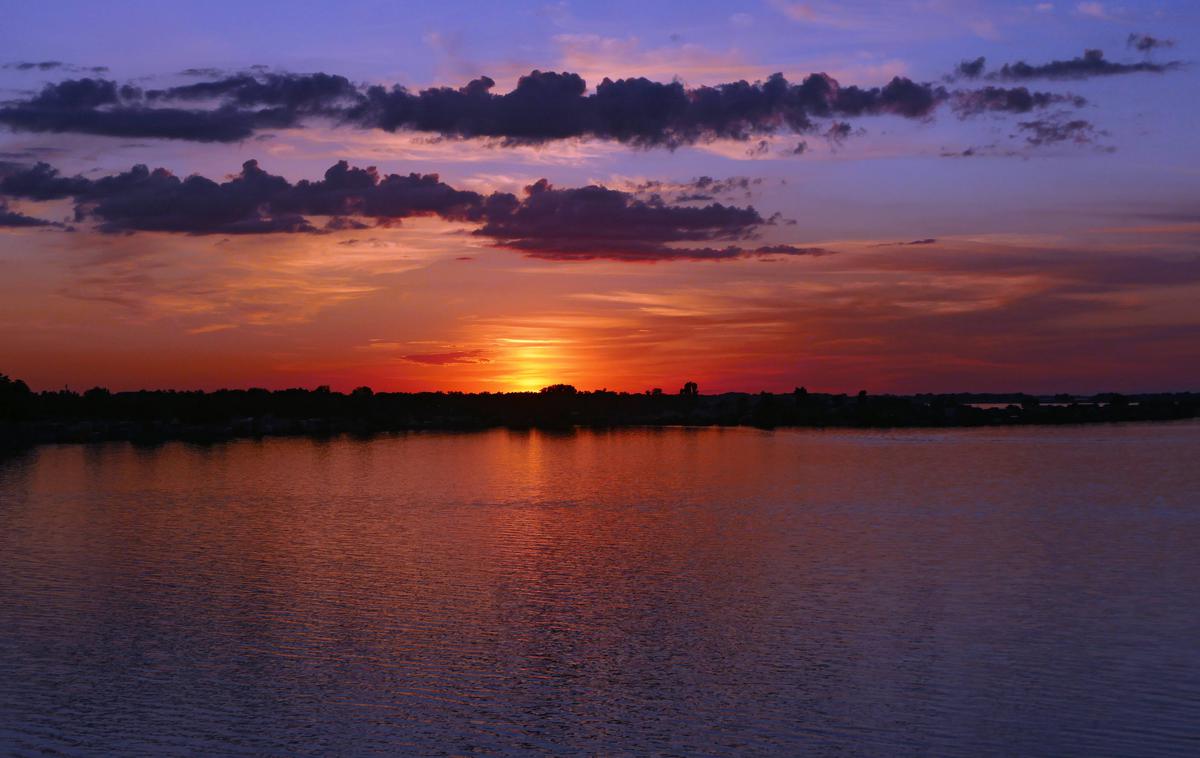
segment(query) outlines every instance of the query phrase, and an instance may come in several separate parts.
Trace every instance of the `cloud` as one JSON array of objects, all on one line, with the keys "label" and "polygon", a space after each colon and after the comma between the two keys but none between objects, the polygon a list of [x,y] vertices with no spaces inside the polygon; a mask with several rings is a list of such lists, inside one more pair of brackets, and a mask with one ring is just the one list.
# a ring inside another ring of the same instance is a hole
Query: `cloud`
[{"label": "cloud", "polygon": [[223,75],[224,71],[221,69],[213,67],[190,67],[179,72],[181,76],[214,78]]},{"label": "cloud", "polygon": [[17,70],[21,71],[36,70],[45,71],[54,70],[62,67],[66,64],[60,61],[43,61],[41,62],[15,62],[3,64],[3,68],[9,70]]},{"label": "cloud", "polygon": [[1034,109],[1057,105],[1085,106],[1086,98],[1074,95],[1044,92],[1032,92],[1024,87],[1007,88],[992,86],[987,86],[980,89],[954,92],[952,107],[960,117],[972,116],[987,112],[1026,113]]},{"label": "cloud", "polygon": [[14,150],[0,151],[0,176],[7,169],[17,164],[8,164],[7,161],[27,161],[33,159],[38,159],[67,152],[64,148],[43,145],[39,146],[20,147]]},{"label": "cloud", "polygon": [[154,108],[145,106],[142,91],[129,85],[119,86],[111,80],[84,78],[47,85],[37,96],[23,101],[11,101],[0,107],[0,123],[16,131],[93,134],[102,136],[176,139],[203,142],[231,142],[247,139],[260,129],[288,127],[296,123],[296,115],[283,108],[268,108],[260,110],[244,110],[229,106],[207,109]]},{"label": "cloud", "polygon": [[441,353],[429,353],[413,354],[401,356],[403,360],[418,364],[442,366],[449,365],[489,363],[490,359],[485,356],[482,350],[469,350],[465,351],[453,351]]},{"label": "cloud", "polygon": [[832,122],[823,135],[827,141],[835,145],[840,145],[852,134],[852,128],[850,124],[846,122]]},{"label": "cloud", "polygon": [[1096,137],[1105,133],[1097,130],[1089,121],[1081,119],[1066,120],[1060,116],[1018,123],[1018,128],[1027,133],[1026,140],[1030,145],[1041,146],[1067,142],[1078,144],[1091,144],[1095,142]]},{"label": "cloud", "polygon": [[559,189],[542,180],[526,188],[524,198],[505,212],[489,214],[487,221],[475,234],[493,238],[499,246],[519,251],[534,257],[557,260],[586,260],[599,258],[635,261],[674,259],[700,260],[734,258],[756,253],[738,245],[673,247],[674,243],[688,243],[742,240],[750,238],[768,221],[751,207],[742,208],[714,203],[701,207],[670,205],[658,200],[641,200],[628,193],[597,186]]},{"label": "cloud", "polygon": [[80,176],[66,177],[44,162],[0,176],[0,194],[39,200],[74,198],[78,220],[95,219],[104,232],[154,231],[196,234],[249,234],[318,232],[306,216],[326,216],[346,219],[330,224],[330,229],[356,228],[349,221],[357,216],[392,221],[414,216],[431,215],[453,220],[477,219],[488,207],[488,200],[478,193],[457,190],[439,181],[437,175],[380,175],[373,168],[359,169],[340,162],[329,169],[322,180],[293,183],[264,171],[255,160],[245,162],[240,173],[220,184],[197,174],[181,179],[165,169],[137,165],[128,171],[94,180]]},{"label": "cloud", "polygon": [[[299,127],[316,117],[335,127],[427,134],[449,139],[485,139],[501,146],[534,146],[557,140],[598,139],[640,148],[668,148],[725,141],[751,142],[750,154],[757,154],[765,138],[782,133],[824,135],[836,141],[853,132],[850,120],[887,115],[918,121],[929,119],[946,103],[961,115],[988,112],[1022,113],[1051,104],[1083,104],[1081,97],[994,87],[950,92],[943,86],[896,76],[880,88],[845,85],[825,73],[814,73],[794,83],[778,73],[761,80],[689,87],[680,81],[660,82],[641,76],[601,80],[592,91],[580,73],[535,70],[519,79],[511,91],[497,93],[495,80],[483,75],[460,87],[409,88],[358,85],[343,76],[321,72],[301,74],[252,70],[227,74],[209,69],[186,70],[201,80],[150,90],[101,78],[70,79],[47,85],[34,96],[0,103],[0,124],[16,131],[89,134],[128,138],[155,138],[210,142],[240,142],[268,130]],[[1099,51],[1088,51],[1080,58],[1037,65],[1018,61],[986,76],[990,79],[1015,80],[1039,78],[1071,79],[1139,71],[1164,72],[1181,63],[1117,63],[1105,60]],[[955,79],[984,76],[984,58],[960,63]]]},{"label": "cloud", "polygon": [[5,70],[26,71],[49,71],[60,70],[74,72],[83,72],[97,74],[104,73],[110,70],[105,66],[81,66],[65,63],[61,61],[51,60],[52,61],[29,62],[28,61],[7,63],[0,67]]},{"label": "cloud", "polygon": [[223,184],[195,175],[182,179],[162,168],[151,170],[143,166],[135,166],[127,172],[93,180],[77,176],[64,176],[45,163],[0,177],[0,192],[16,197],[45,200],[72,197],[76,203],[76,221],[95,218],[103,231],[175,231],[193,234],[266,234],[281,231],[315,231],[305,218],[288,213],[273,213],[267,207],[271,198],[291,188],[286,179],[263,172],[256,161],[247,161],[240,174]]},{"label": "cloud", "polygon": [[820,257],[836,254],[836,251],[820,247],[801,247],[790,245],[768,245],[759,247],[752,252],[756,255],[770,255],[801,256]]},{"label": "cloud", "polygon": [[492,94],[493,80],[483,76],[458,89],[436,88],[413,93],[401,87],[367,89],[367,103],[346,115],[351,122],[388,131],[407,129],[457,137],[494,137],[508,144],[534,144],[563,138],[595,137],[640,147],[672,147],[719,139],[745,140],[780,130],[809,131],[815,118],[893,114],[908,118],[925,118],[944,96],[940,88],[897,77],[882,88],[843,87],[827,76],[815,73],[799,84],[789,83],[780,73],[753,84],[745,81],[687,89],[679,82],[661,83],[642,78],[603,81],[588,95],[585,81],[578,74],[535,71],[519,80],[515,89],[506,94]]},{"label": "cloud", "polygon": [[925,238],[906,242],[900,242],[880,243],[872,245],[872,247],[884,247],[907,246],[918,246],[933,245],[939,241],[935,238]]},{"label": "cloud", "polygon": [[358,216],[383,220],[396,220],[414,216],[436,216],[449,220],[476,220],[497,204],[504,204],[511,195],[495,193],[489,197],[470,191],[458,190],[440,181],[437,174],[381,175],[372,167],[365,169],[351,167],[342,160],[326,171],[324,179],[314,182],[304,180],[265,200],[266,204],[274,213],[334,216]]},{"label": "cloud", "polygon": [[223,78],[164,89],[145,91],[147,101],[191,101],[224,98],[232,105],[240,107],[255,106],[272,106],[281,107],[296,115],[313,114],[337,115],[342,105],[360,102],[362,97],[357,88],[343,76],[320,73],[308,74],[281,74],[272,73],[260,75],[239,74]]},{"label": "cloud", "polygon": [[62,225],[55,222],[28,216],[19,212],[11,210],[3,199],[0,197],[0,228],[12,228],[56,226],[61,227]]},{"label": "cloud", "polygon": [[1076,5],[1076,12],[1080,15],[1103,20],[1109,19],[1110,15],[1101,2],[1089,1],[1087,2],[1078,2]]},{"label": "cloud", "polygon": [[1127,39],[1127,46],[1142,52],[1149,52],[1155,49],[1164,48],[1171,48],[1175,46],[1174,40],[1160,38],[1156,38],[1147,34],[1135,33],[1131,33]]},{"label": "cloud", "polygon": [[752,196],[755,189],[761,186],[765,181],[760,177],[734,176],[721,179],[705,175],[681,182],[671,182],[656,180],[649,180],[630,182],[617,188],[642,196],[650,197],[655,195],[670,199],[674,202],[704,202],[711,201],[720,196],[732,196],[736,195],[748,198]]},{"label": "cloud", "polygon": [[1005,64],[1001,69],[988,75],[990,79],[1007,80],[1052,79],[1082,79],[1100,76],[1109,76],[1136,73],[1164,73],[1181,67],[1183,63],[1176,61],[1158,64],[1148,61],[1133,63],[1120,63],[1105,59],[1102,51],[1097,49],[1086,49],[1082,56],[1066,60],[1055,60],[1047,63],[1034,65],[1022,61],[1012,64]]},{"label": "cloud", "polygon": [[[73,199],[77,221],[94,221],[100,231],[110,233],[160,232],[205,235],[317,234],[365,228],[364,219],[386,226],[411,217],[426,216],[475,225],[473,235],[491,240],[494,245],[543,259],[648,261],[680,259],[713,260],[769,255],[810,256],[829,254],[828,250],[810,247],[749,244],[780,219],[763,217],[756,209],[713,202],[703,205],[685,204],[596,185],[557,189],[544,179],[526,187],[521,197],[505,192],[480,193],[451,187],[434,174],[381,174],[374,168],[355,168],[343,161],[329,168],[321,180],[292,182],[263,170],[254,159],[244,163],[241,172],[220,183],[198,175],[181,178],[164,169],[138,165],[125,172],[96,179],[64,176],[45,162],[0,174],[0,195],[38,200]],[[722,191],[730,187],[748,188],[754,181],[744,178],[721,180],[701,176],[690,185]],[[329,219],[322,229],[315,218]]]},{"label": "cloud", "polygon": [[955,75],[960,77],[972,79],[980,76],[984,69],[986,61],[985,57],[981,56],[972,60],[965,60],[959,63],[955,70]]},{"label": "cloud", "polygon": [[0,194],[40,201],[60,199],[81,195],[87,192],[92,184],[91,180],[81,177],[65,177],[47,163],[40,162],[31,167],[10,166],[0,171]]},{"label": "cloud", "polygon": [[747,140],[781,131],[801,133],[815,129],[813,119],[854,118],[889,114],[910,119],[927,119],[947,96],[943,88],[898,76],[882,87],[845,86],[826,74],[813,74],[794,84],[778,73],[756,82],[740,81],[688,88],[679,82],[661,83],[642,77],[600,81],[593,93],[578,73],[534,71],[520,78],[515,88],[507,93],[494,93],[495,81],[482,76],[459,88],[437,87],[414,92],[400,86],[359,88],[340,75],[241,73],[150,91],[104,79],[83,78],[50,84],[30,99],[9,101],[0,108],[0,123],[14,130],[228,142],[243,140],[262,130],[292,127],[313,116],[328,117],[336,124],[394,132],[404,130],[457,138],[494,138],[506,145],[539,144],[554,140],[592,137],[640,147],[670,147],[722,139]]}]

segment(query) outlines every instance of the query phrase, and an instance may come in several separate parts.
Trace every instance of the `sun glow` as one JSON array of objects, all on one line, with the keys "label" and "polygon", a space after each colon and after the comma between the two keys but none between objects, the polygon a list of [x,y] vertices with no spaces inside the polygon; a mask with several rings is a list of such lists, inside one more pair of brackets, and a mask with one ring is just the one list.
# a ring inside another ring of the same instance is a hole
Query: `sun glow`
[{"label": "sun glow", "polygon": [[523,345],[514,349],[505,357],[505,363],[513,367],[511,373],[497,378],[500,382],[516,391],[536,391],[557,381],[554,377],[558,376],[564,367],[559,357],[555,355],[551,346],[545,345]]}]

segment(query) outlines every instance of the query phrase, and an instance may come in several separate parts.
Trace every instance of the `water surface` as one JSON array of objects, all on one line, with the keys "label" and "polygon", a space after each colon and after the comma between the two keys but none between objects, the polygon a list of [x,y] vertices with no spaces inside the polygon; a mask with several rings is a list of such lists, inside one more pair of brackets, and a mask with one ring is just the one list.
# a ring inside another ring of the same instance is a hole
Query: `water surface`
[{"label": "water surface", "polygon": [[218,444],[48,446],[0,461],[0,752],[24,755],[620,753],[839,755],[1200,755],[1200,423],[890,432],[687,429],[399,435],[368,440],[269,439]]}]

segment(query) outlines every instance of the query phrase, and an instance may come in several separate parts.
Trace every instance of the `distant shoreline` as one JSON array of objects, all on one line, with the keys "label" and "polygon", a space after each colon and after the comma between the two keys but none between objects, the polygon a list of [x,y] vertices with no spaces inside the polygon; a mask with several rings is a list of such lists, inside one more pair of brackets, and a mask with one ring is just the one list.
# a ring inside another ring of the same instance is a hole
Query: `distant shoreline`
[{"label": "distant shoreline", "polygon": [[957,428],[1167,421],[1200,417],[1200,393],[1106,394],[1091,396],[957,393],[948,394],[889,395],[809,393],[801,387],[791,393],[729,393],[701,396],[690,382],[677,395],[656,391],[637,394],[603,391],[583,392],[558,384],[536,393],[375,393],[366,387],[344,394],[324,388],[269,391],[260,389],[205,392],[149,391],[113,393],[103,389],[33,393],[22,383],[0,375],[0,447],[24,447],[46,443],[121,441],[152,443],[179,440],[203,442],[257,437],[357,435],[410,431],[467,431],[499,428],[561,430],[577,428],[681,427],[830,428],[844,429]]}]

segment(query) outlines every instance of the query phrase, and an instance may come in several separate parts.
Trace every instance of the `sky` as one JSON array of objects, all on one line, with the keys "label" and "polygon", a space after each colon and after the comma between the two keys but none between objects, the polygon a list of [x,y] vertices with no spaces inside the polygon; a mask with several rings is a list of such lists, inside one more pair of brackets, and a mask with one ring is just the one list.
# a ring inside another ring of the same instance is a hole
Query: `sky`
[{"label": "sky", "polygon": [[930,0],[811,2],[252,3],[208,2],[12,3],[5,8],[0,45],[0,371],[40,389],[370,386],[377,390],[525,391],[556,383],[634,392],[697,381],[701,390],[873,392],[1131,392],[1200,389],[1200,6],[1191,1],[1009,2]]}]

